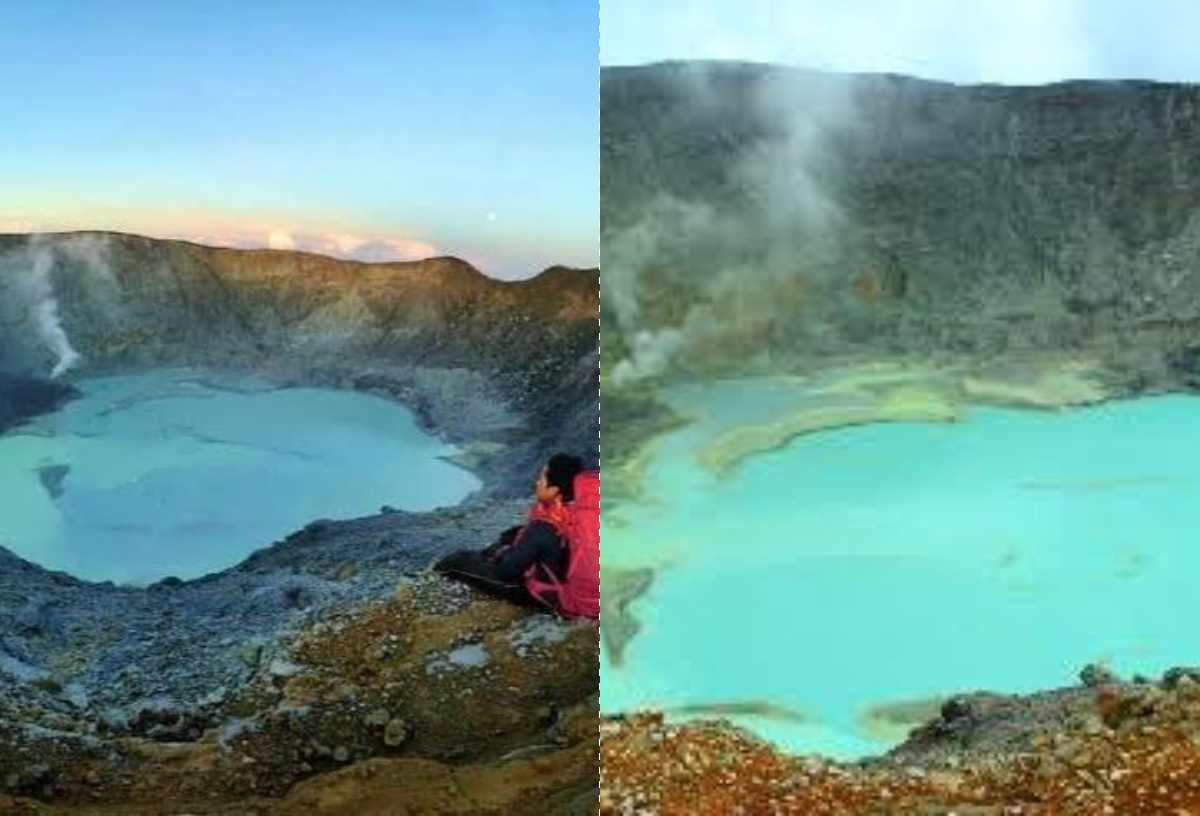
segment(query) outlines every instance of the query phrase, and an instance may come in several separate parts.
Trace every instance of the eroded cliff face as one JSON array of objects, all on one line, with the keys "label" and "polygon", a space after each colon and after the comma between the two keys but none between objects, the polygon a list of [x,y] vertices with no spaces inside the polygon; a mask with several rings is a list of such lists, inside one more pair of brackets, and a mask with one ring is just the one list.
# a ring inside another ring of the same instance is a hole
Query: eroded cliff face
[{"label": "eroded cliff face", "polygon": [[73,371],[83,373],[167,365],[187,365],[252,370],[300,382],[376,390],[410,403],[428,424],[457,441],[503,445],[505,455],[475,460],[496,491],[524,493],[537,458],[557,447],[594,456],[598,454],[596,323],[599,296],[596,270],[551,269],[528,281],[496,282],[456,258],[371,265],[294,252],[231,250],[117,234],[82,233],[44,236],[0,236],[0,370],[45,375],[62,358],[64,343],[82,357]]},{"label": "eroded cliff face", "polygon": [[765,66],[717,63],[664,65],[602,71],[602,236],[606,343],[629,362],[624,383],[668,372],[682,376],[715,370],[796,369],[842,355],[985,356],[1070,352],[1091,354],[1115,370],[1131,388],[1191,384],[1200,307],[1200,87],[1139,82],[1079,82],[1040,87],[961,87],[892,76],[826,75]]}]

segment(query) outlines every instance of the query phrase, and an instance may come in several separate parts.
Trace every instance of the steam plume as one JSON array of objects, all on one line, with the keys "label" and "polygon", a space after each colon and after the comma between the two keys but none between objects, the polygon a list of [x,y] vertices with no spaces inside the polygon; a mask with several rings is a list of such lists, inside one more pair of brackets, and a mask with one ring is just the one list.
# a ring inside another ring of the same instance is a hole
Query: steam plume
[{"label": "steam plume", "polygon": [[33,301],[30,307],[30,318],[33,326],[42,341],[58,358],[51,372],[51,378],[57,378],[72,368],[81,360],[81,356],[73,347],[61,323],[58,304],[50,274],[54,264],[53,254],[43,248],[35,248],[32,253],[31,293]]},{"label": "steam plume", "polygon": [[[679,108],[666,114],[667,121],[684,122],[685,135],[721,129],[734,119],[759,123],[748,131],[745,149],[724,156],[726,177],[698,190],[668,191],[635,199],[637,220],[607,229],[602,239],[604,296],[629,353],[611,371],[615,388],[685,369],[707,357],[736,356],[742,369],[770,359],[772,340],[786,331],[793,340],[801,333],[816,343],[822,330],[818,315],[797,319],[796,307],[814,290],[838,283],[845,275],[836,257],[846,217],[835,199],[829,181],[832,139],[858,125],[850,86],[839,78],[802,72],[754,75],[749,92],[732,91],[728,79],[743,68],[700,64],[659,80],[672,83]],[[679,168],[669,165],[660,171],[640,166],[629,169],[635,174],[647,171],[664,180],[679,176]],[[672,161],[658,156],[649,161]]]}]

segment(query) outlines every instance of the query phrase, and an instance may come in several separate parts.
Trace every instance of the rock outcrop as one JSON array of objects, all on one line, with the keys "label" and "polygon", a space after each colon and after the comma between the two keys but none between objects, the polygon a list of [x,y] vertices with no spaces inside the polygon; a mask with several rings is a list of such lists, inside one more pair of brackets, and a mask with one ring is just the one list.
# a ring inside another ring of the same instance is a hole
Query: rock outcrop
[{"label": "rock outcrop", "polygon": [[[242,678],[210,690],[202,710],[170,697],[164,690],[141,697],[132,713],[107,707],[93,714],[77,689],[60,689],[49,672],[32,679],[22,697],[0,694],[0,813],[339,813],[586,814],[596,806],[598,779],[595,746],[598,712],[596,628],[593,622],[568,623],[491,599],[435,576],[405,582],[392,598],[331,613],[274,644],[259,636],[242,644]],[[151,680],[169,687],[171,668]]]}]

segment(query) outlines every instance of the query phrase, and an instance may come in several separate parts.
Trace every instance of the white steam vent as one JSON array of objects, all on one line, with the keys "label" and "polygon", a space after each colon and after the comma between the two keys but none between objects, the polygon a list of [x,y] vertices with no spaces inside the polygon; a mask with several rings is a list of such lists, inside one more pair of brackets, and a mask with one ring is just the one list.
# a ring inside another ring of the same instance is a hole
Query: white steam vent
[{"label": "white steam vent", "polygon": [[51,276],[54,263],[54,258],[50,251],[38,248],[31,253],[32,263],[30,285],[31,303],[29,313],[31,323],[39,338],[58,359],[51,372],[51,378],[57,378],[72,368],[81,360],[81,356],[73,347],[62,325]]}]

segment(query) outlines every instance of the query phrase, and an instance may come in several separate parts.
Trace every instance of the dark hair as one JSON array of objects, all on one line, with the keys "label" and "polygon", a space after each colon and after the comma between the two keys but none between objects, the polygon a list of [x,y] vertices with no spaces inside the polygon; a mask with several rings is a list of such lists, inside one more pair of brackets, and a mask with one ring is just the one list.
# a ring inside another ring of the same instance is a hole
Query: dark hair
[{"label": "dark hair", "polygon": [[558,487],[561,492],[564,501],[569,502],[574,500],[574,479],[584,468],[584,462],[581,457],[569,454],[559,453],[549,459],[546,466],[547,472],[547,483],[552,486]]}]

